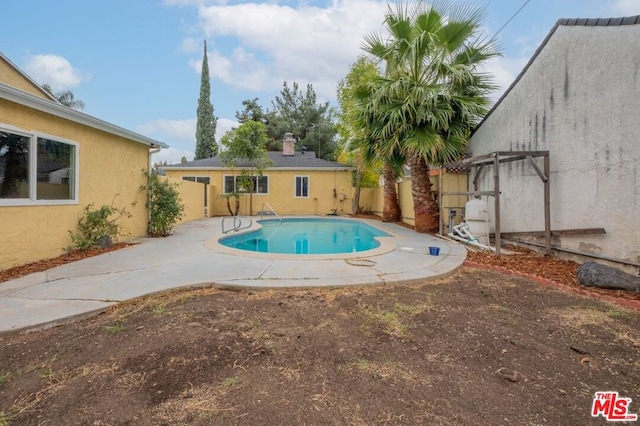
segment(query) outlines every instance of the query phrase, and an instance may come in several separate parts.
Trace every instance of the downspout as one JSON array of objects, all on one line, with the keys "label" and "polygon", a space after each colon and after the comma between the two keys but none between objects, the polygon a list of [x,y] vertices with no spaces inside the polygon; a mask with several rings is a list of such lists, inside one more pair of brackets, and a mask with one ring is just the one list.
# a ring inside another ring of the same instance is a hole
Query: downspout
[{"label": "downspout", "polygon": [[153,148],[153,146],[150,146],[149,154],[148,171],[150,171],[152,167],[152,155],[160,152],[162,148],[160,147]]}]

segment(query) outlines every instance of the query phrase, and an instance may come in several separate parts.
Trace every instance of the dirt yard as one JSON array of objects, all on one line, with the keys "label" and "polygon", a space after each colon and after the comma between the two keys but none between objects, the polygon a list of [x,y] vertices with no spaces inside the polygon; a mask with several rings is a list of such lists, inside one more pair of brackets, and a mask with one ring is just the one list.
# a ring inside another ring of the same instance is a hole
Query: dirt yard
[{"label": "dirt yard", "polygon": [[234,291],[210,289],[175,292],[122,304],[107,313],[82,322],[25,335],[0,335],[0,425],[178,425],[372,425],[376,424],[429,425],[570,425],[605,424],[604,418],[593,419],[590,414],[594,392],[612,390],[632,399],[632,412],[640,409],[640,313],[546,287],[521,277],[466,267],[449,278],[417,285],[296,291]]}]

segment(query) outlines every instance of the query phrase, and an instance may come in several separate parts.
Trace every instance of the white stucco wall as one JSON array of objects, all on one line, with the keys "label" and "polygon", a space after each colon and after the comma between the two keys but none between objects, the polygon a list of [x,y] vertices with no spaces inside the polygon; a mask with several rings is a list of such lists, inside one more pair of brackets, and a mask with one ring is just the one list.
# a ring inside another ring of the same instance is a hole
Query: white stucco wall
[{"label": "white stucco wall", "polygon": [[[604,227],[606,235],[561,236],[552,243],[565,247],[640,263],[640,25],[622,26],[559,26],[527,71],[471,138],[470,149],[474,156],[501,150],[549,150],[551,167],[551,227],[557,229]],[[515,162],[501,165],[501,228],[502,232],[544,230],[542,183],[527,162]],[[493,189],[493,169],[485,167],[479,190]]]}]

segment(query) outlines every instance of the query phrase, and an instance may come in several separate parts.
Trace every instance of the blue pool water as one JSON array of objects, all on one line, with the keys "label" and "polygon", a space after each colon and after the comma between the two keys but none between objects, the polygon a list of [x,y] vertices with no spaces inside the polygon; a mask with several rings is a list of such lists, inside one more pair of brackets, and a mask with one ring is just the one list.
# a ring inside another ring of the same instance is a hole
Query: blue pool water
[{"label": "blue pool water", "polygon": [[270,253],[293,254],[326,254],[359,252],[377,248],[380,244],[374,237],[390,235],[380,230],[358,221],[335,219],[284,219],[281,224],[279,220],[263,220],[258,222],[263,226],[260,230],[240,235],[222,238],[219,242],[226,246],[243,250]]}]

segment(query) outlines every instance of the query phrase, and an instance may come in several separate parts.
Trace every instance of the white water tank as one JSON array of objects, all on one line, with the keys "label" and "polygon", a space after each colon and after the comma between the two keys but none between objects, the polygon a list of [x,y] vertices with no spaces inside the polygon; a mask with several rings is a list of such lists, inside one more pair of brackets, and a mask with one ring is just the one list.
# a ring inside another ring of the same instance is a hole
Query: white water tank
[{"label": "white water tank", "polygon": [[480,199],[472,199],[467,202],[465,206],[465,220],[469,227],[469,232],[476,238],[480,244],[487,245],[489,244],[488,236],[489,228],[489,220],[490,220],[487,202]]}]

